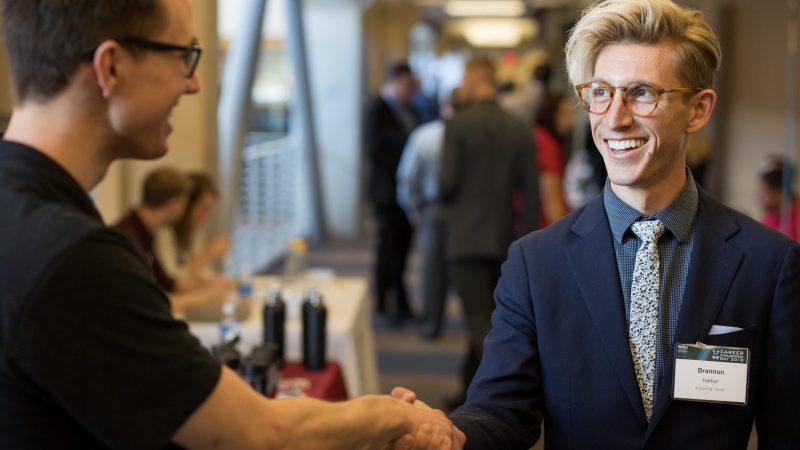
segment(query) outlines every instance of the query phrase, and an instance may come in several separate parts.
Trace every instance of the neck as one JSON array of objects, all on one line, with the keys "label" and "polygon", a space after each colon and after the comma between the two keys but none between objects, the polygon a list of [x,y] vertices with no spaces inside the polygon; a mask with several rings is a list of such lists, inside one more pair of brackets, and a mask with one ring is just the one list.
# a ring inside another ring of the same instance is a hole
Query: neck
[{"label": "neck", "polygon": [[644,215],[651,216],[667,206],[677,197],[684,188],[687,179],[684,167],[679,176],[670,177],[668,182],[663,182],[657,186],[642,188],[634,188],[610,183],[612,191],[624,202]]},{"label": "neck", "polygon": [[474,86],[472,94],[472,99],[475,103],[488,100],[494,100],[497,95],[497,91],[494,85],[485,83],[481,83]]},{"label": "neck", "polygon": [[[88,192],[101,181],[113,159],[112,152],[108,151],[103,135],[105,128],[97,122],[98,114],[92,114],[92,99],[84,98],[76,99],[74,94],[64,93],[43,103],[28,101],[14,108],[4,139],[27,145],[43,153],[61,166]],[[75,107],[76,103],[83,107]]]}]

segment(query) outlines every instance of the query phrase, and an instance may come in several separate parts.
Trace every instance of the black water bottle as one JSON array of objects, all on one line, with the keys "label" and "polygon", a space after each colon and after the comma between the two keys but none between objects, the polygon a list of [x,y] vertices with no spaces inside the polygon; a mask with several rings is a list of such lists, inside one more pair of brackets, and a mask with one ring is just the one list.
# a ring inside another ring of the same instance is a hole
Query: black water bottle
[{"label": "black water bottle", "polygon": [[[263,391],[260,392],[269,398],[274,398],[278,388],[278,381],[280,381],[281,375],[280,361],[278,361],[278,345],[272,342],[265,342],[253,347],[253,351],[250,355],[251,360],[260,361],[265,369],[264,375],[265,379],[263,383]],[[258,388],[261,389],[262,385],[258,384]]]},{"label": "black water bottle", "polygon": [[240,367],[241,357],[235,346],[235,343],[220,343],[212,346],[212,354],[217,361],[235,371],[237,371]]},{"label": "black water bottle", "polygon": [[281,365],[285,357],[284,349],[285,333],[285,316],[286,318],[285,303],[283,300],[279,289],[274,289],[268,293],[263,311],[263,342],[276,344],[277,348],[277,359]]},{"label": "black water bottle", "polygon": [[326,308],[322,302],[321,295],[315,289],[310,289],[306,294],[302,307],[303,325],[303,361],[306,368],[310,370],[321,370],[325,368],[326,362],[325,354],[326,340],[326,328],[327,312]]},{"label": "black water bottle", "polygon": [[268,363],[264,356],[258,353],[254,353],[244,360],[242,372],[243,377],[248,384],[257,392],[263,395],[268,394],[268,374],[267,376]]}]

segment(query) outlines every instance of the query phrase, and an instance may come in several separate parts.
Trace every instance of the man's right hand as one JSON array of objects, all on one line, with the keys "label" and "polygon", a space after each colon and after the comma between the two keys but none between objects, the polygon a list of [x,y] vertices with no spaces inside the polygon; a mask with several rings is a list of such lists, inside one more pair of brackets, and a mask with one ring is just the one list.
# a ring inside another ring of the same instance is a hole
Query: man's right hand
[{"label": "man's right hand", "polygon": [[413,435],[409,434],[404,435],[394,443],[393,450],[423,449],[462,450],[466,439],[465,434],[449,421],[443,412],[431,408],[424,402],[418,399],[413,391],[401,387],[397,387],[392,390],[391,396],[414,406],[420,412],[431,413],[440,418],[446,420],[449,427],[436,423],[432,425],[426,423],[419,426]]}]

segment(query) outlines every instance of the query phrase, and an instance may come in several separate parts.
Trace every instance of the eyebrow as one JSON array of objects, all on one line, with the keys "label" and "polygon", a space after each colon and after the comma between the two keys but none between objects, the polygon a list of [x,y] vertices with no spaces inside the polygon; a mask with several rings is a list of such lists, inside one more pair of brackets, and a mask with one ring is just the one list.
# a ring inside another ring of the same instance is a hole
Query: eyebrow
[{"label": "eyebrow", "polygon": [[643,80],[637,80],[617,85],[605,79],[599,78],[595,78],[589,82],[602,82],[610,85],[616,87],[621,86],[623,87],[633,85],[638,85],[657,86],[661,86],[661,84],[649,81]]}]

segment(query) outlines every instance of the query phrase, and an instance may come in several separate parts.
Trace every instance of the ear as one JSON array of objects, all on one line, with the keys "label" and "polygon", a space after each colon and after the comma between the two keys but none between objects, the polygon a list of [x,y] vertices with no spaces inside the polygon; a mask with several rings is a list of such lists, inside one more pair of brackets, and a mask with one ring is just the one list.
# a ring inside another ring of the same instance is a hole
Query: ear
[{"label": "ear", "polygon": [[118,84],[119,80],[117,73],[121,49],[118,43],[112,40],[106,40],[101,43],[95,51],[92,64],[98,86],[104,98],[108,98],[114,91]]},{"label": "ear", "polygon": [[706,89],[696,94],[690,102],[690,115],[687,123],[686,132],[693,133],[698,131],[703,128],[710,119],[717,100],[717,93],[712,89]]}]

